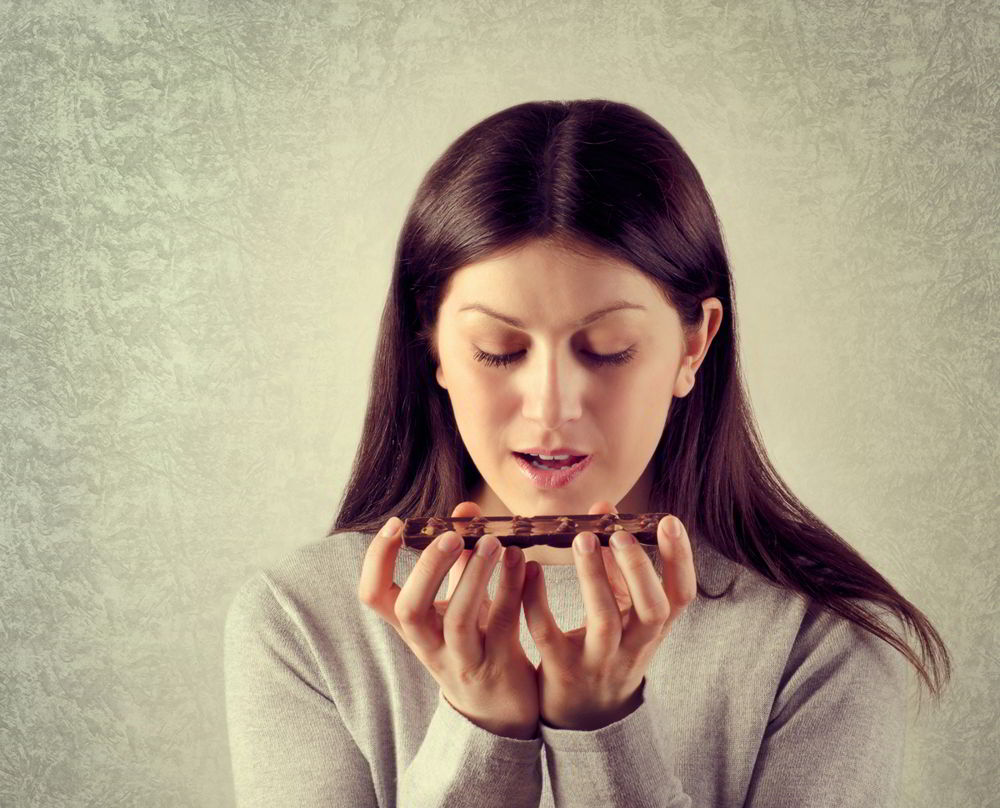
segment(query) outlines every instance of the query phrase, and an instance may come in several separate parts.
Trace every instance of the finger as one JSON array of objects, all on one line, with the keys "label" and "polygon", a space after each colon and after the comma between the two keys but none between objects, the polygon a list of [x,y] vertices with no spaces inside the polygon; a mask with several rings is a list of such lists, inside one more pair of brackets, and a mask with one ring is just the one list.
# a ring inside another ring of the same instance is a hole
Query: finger
[{"label": "finger", "polygon": [[505,657],[515,642],[519,644],[521,600],[525,573],[524,555],[520,547],[510,546],[504,549],[499,562],[502,569],[495,595],[488,613],[485,644],[487,654],[491,656]]},{"label": "finger", "polygon": [[[640,658],[650,645],[657,644],[662,635],[662,631],[670,613],[670,606],[661,581],[650,559],[632,535],[625,531],[616,531],[612,537],[612,547],[631,594],[632,614],[623,630],[619,647],[634,659]],[[619,547],[617,539],[621,539],[625,542]]]},{"label": "finger", "polygon": [[[609,583],[621,616],[623,629],[627,624],[632,604],[627,585],[615,560],[613,552],[609,547],[601,546],[602,559]],[[618,514],[618,509],[612,502],[605,500],[593,503],[588,510],[588,514],[592,515],[607,514]]]},{"label": "finger", "polygon": [[365,553],[358,585],[358,597],[361,602],[372,609],[402,636],[402,630],[394,611],[396,601],[401,590],[393,579],[397,554],[402,543],[401,530],[403,523],[398,517],[392,516],[370,543]]},{"label": "finger", "polygon": [[604,564],[612,590],[620,611],[627,612],[632,608],[632,600],[628,585],[616,560],[613,549],[601,546],[601,551]]},{"label": "finger", "polygon": [[471,665],[482,660],[484,652],[484,639],[480,627],[480,616],[488,581],[499,558],[502,547],[497,537],[491,534],[486,534],[478,540],[475,551],[470,559],[449,603],[443,621],[443,632],[445,643]]},{"label": "finger", "polygon": [[[657,533],[658,545],[663,561],[663,587],[669,603],[669,614],[663,629],[664,635],[668,634],[672,625],[684,610],[695,598],[697,591],[697,583],[692,550],[687,532],[680,520],[676,516],[670,515],[660,520]],[[676,526],[678,535],[671,535],[671,522]]]},{"label": "finger", "polygon": [[[584,531],[576,535],[573,544],[573,553],[586,614],[586,630],[583,656],[586,664],[595,665],[619,647],[622,630],[622,617],[610,586],[607,573],[604,567],[602,554],[595,549],[599,546],[596,535],[590,531]],[[587,552],[588,538],[592,540],[592,549]]]},{"label": "finger", "polygon": [[[463,549],[456,562],[449,571],[447,591],[445,599],[450,600],[473,551]],[[473,517],[482,515],[479,505],[471,501],[463,501],[453,508],[451,517]]]},{"label": "finger", "polygon": [[[474,550],[462,549],[456,562],[449,571],[448,578],[448,584],[444,606],[450,600]],[[464,501],[456,506],[452,512],[452,517],[473,517],[482,515],[478,504],[471,501]],[[479,625],[483,631],[487,624],[489,610],[493,601],[485,596],[479,611]]]},{"label": "finger", "polygon": [[614,504],[606,500],[602,500],[594,503],[588,510],[588,514],[593,515],[598,515],[610,513],[618,514],[618,510]]},{"label": "finger", "polygon": [[[602,556],[611,586],[620,611],[627,611],[631,609],[632,604],[627,585],[615,560],[613,552],[609,547],[601,546]],[[598,501],[590,507],[587,514],[594,515],[610,513],[618,514],[618,509],[610,501]]]},{"label": "finger", "polygon": [[526,624],[534,642],[542,658],[543,663],[547,661],[552,665],[559,664],[566,656],[567,640],[553,616],[547,602],[544,578],[541,565],[535,560],[525,563],[525,577],[522,598]]},{"label": "finger", "polygon": [[444,578],[458,554],[459,540],[453,549],[447,550],[442,548],[448,539],[461,539],[455,531],[446,531],[440,535],[422,552],[395,600],[394,613],[401,627],[408,644],[428,653],[436,652],[445,642],[442,629],[442,618],[434,604],[434,599]]}]

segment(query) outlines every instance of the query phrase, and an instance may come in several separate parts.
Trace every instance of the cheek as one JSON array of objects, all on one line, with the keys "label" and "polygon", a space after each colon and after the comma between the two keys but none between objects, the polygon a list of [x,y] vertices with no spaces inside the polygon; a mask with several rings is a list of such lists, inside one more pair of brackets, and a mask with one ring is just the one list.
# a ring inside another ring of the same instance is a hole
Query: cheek
[{"label": "cheek", "polygon": [[662,386],[656,382],[652,374],[645,374],[641,376],[622,377],[621,383],[601,392],[599,400],[601,411],[607,415],[632,421],[642,418],[662,395]]},{"label": "cheek", "polygon": [[470,406],[479,402],[486,396],[490,389],[490,375],[482,372],[473,364],[453,360],[448,367],[449,391],[454,402],[463,406]]},{"label": "cheek", "polygon": [[665,389],[663,381],[659,374],[649,374],[641,379],[636,379],[634,384],[623,385],[601,399],[600,418],[608,435],[619,435],[618,446],[629,447],[637,453],[645,452],[649,441],[657,442],[662,433],[671,399],[669,388]]},{"label": "cheek", "polygon": [[450,391],[451,402],[457,418],[461,422],[476,424],[487,424],[494,423],[512,409],[508,388],[497,384],[495,379],[482,374],[476,374],[474,371],[463,375],[459,384],[453,385]]}]

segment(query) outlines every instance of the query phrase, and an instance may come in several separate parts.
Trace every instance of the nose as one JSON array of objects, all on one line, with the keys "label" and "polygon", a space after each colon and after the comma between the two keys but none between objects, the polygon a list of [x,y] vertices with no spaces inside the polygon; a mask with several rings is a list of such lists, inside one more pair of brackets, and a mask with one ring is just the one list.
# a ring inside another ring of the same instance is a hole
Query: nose
[{"label": "nose", "polygon": [[538,422],[545,430],[555,431],[565,422],[579,419],[582,411],[582,398],[585,387],[587,370],[570,354],[557,349],[544,350],[540,349],[529,360],[525,369],[522,413],[525,419]]}]

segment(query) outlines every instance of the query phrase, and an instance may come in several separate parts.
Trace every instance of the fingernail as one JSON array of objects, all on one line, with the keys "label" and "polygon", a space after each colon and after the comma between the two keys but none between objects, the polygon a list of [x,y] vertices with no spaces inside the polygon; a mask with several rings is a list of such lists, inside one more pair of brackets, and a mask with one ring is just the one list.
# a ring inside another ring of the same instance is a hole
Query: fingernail
[{"label": "fingernail", "polygon": [[441,551],[445,553],[450,553],[457,549],[462,542],[457,533],[453,532],[447,532],[438,539],[438,546]]},{"label": "fingernail", "polygon": [[516,567],[520,560],[518,547],[506,547],[504,554],[504,562],[507,568],[512,568]]},{"label": "fingernail", "polygon": [[613,534],[610,540],[612,547],[619,550],[635,543],[635,538],[626,532],[618,531]]},{"label": "fingernail", "polygon": [[669,518],[668,530],[669,534],[672,538],[680,538],[682,530],[682,526],[680,520],[675,516],[671,515]]},{"label": "fingernail", "polygon": [[487,533],[477,542],[476,555],[485,559],[492,559],[500,548],[499,540]]},{"label": "fingernail", "polygon": [[401,524],[401,520],[394,516],[388,520],[380,531],[380,535],[383,537],[388,537],[395,534]]},{"label": "fingernail", "polygon": [[574,541],[574,545],[579,553],[584,554],[588,554],[593,553],[596,548],[597,540],[593,534],[588,532],[578,535]]}]

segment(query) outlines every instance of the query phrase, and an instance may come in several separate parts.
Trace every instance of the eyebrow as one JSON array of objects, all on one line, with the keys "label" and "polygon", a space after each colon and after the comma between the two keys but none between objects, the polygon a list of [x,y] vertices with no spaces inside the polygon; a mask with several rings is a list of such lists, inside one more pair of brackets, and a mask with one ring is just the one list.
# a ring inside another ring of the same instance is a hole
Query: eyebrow
[{"label": "eyebrow", "polygon": [[[575,329],[589,324],[611,312],[624,309],[637,309],[646,310],[645,306],[628,302],[623,300],[619,300],[593,312],[571,324]],[[514,327],[523,328],[525,324],[520,320],[497,312],[481,304],[476,303],[464,306],[459,309],[459,313],[469,310],[479,311]]]}]

